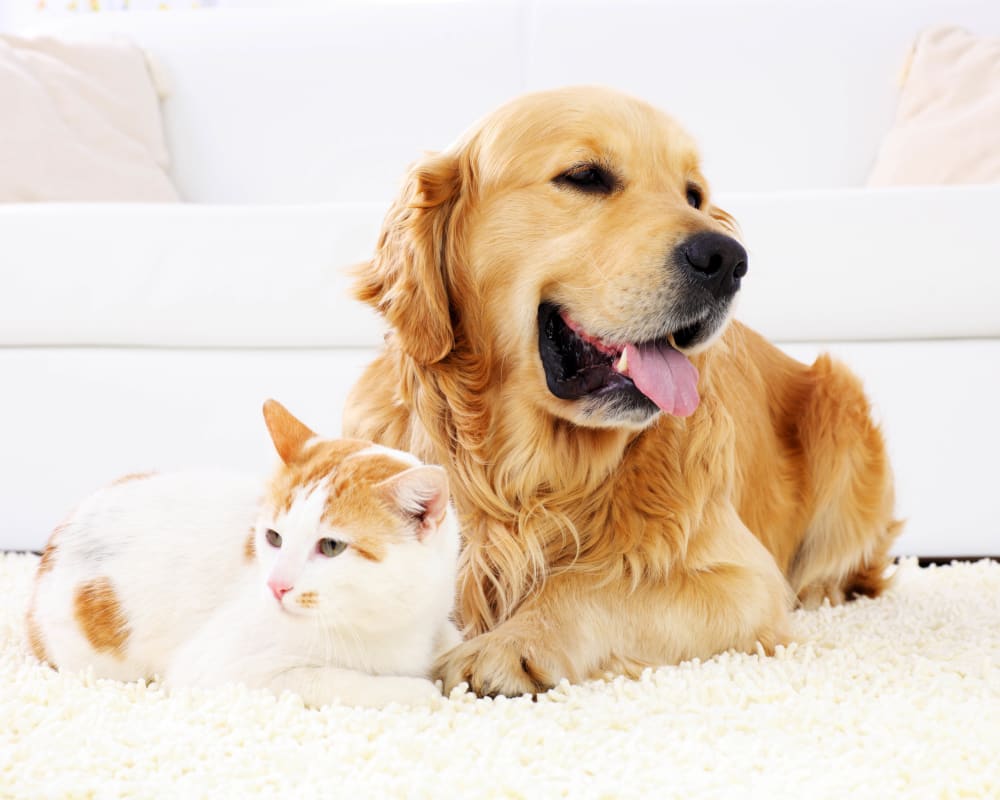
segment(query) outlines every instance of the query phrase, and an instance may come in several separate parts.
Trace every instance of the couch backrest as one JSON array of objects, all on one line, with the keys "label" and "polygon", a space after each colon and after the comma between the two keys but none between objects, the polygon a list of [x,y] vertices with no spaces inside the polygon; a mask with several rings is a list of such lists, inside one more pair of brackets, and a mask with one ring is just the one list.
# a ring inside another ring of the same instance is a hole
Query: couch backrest
[{"label": "couch backrest", "polygon": [[404,168],[423,151],[443,148],[476,119],[505,100],[525,91],[575,83],[601,83],[627,89],[673,113],[701,142],[709,178],[723,192],[861,186],[894,112],[897,76],[917,31],[933,23],[961,24],[980,34],[1000,34],[1000,3],[995,0],[670,0],[522,0],[507,2],[340,0],[324,11],[216,10],[81,15],[48,22],[44,30],[82,35],[121,32],[145,47],[162,67],[171,89],[163,107],[175,181],[186,199],[199,202],[250,202],[383,201],[394,194]]}]

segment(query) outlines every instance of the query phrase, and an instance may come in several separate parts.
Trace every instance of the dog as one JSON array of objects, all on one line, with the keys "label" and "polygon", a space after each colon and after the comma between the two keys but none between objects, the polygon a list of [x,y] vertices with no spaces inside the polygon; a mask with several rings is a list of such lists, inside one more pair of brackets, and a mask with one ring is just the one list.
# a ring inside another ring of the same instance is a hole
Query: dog
[{"label": "dog", "polygon": [[826,355],[806,367],[729,317],[749,264],[732,217],[713,203],[694,143],[676,122],[648,104],[608,88],[576,87],[521,96],[485,118],[444,153],[428,155],[411,168],[400,196],[387,214],[373,259],[357,268],[355,295],[378,310],[390,327],[383,350],[354,387],[345,408],[344,434],[408,451],[447,468],[465,532],[458,591],[466,640],[441,658],[436,669],[447,691],[464,681],[479,695],[538,694],[565,678],[574,682],[616,673],[636,677],[646,668],[735,650],[768,653],[789,640],[790,608],[878,595],[887,586],[888,551],[901,526],[893,519],[894,489],[884,442],[858,378]]}]

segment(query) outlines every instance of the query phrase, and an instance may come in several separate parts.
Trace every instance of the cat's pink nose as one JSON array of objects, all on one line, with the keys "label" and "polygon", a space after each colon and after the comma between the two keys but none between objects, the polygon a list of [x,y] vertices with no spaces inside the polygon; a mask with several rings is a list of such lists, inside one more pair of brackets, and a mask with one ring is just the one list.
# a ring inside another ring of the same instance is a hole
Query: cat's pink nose
[{"label": "cat's pink nose", "polygon": [[293,588],[284,581],[272,578],[267,584],[275,598],[276,598],[280,603],[284,595]]}]

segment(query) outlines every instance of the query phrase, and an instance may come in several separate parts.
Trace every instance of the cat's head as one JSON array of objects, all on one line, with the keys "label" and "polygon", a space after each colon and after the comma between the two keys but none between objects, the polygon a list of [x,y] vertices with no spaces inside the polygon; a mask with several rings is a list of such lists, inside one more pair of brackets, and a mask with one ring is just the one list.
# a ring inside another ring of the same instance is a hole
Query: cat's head
[{"label": "cat's head", "polygon": [[282,463],[271,481],[254,534],[254,550],[261,569],[262,588],[287,614],[319,618],[325,626],[375,630],[406,624],[409,619],[433,613],[448,615],[454,602],[458,539],[457,521],[450,505],[447,475],[441,467],[424,465],[410,454],[357,440],[321,438],[275,401],[271,399],[264,404],[265,421]]}]

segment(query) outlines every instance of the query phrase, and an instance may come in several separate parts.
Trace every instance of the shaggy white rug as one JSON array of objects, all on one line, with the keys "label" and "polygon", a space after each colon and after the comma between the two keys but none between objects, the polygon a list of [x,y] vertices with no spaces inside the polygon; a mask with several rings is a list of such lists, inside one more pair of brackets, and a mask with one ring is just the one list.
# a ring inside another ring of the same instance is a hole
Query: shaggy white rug
[{"label": "shaggy white rug", "polygon": [[60,675],[32,660],[22,621],[36,559],[29,555],[4,555],[0,565],[0,797],[290,797],[547,798],[677,797],[900,798],[1000,797],[1000,564],[984,562],[921,570],[913,560],[901,563],[895,588],[884,598],[794,615],[800,642],[772,658],[732,654],[649,672],[639,681],[616,680],[556,689],[540,699],[481,700],[457,691],[435,709],[370,711],[337,706],[313,712],[288,695],[281,699],[236,687],[214,692],[166,692],[157,687]]}]

